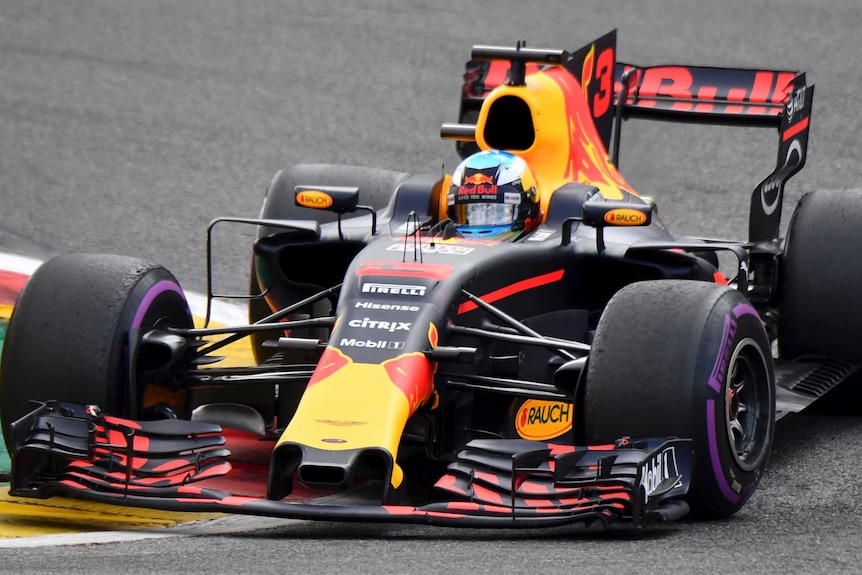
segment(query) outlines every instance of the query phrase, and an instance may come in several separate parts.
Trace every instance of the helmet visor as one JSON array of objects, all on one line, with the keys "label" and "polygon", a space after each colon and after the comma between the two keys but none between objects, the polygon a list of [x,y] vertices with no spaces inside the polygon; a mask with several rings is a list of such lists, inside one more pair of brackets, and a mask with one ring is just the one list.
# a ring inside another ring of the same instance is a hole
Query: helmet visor
[{"label": "helmet visor", "polygon": [[510,225],[514,222],[516,206],[512,204],[496,203],[474,203],[472,204],[463,204],[458,207],[459,224],[471,226],[495,226]]}]

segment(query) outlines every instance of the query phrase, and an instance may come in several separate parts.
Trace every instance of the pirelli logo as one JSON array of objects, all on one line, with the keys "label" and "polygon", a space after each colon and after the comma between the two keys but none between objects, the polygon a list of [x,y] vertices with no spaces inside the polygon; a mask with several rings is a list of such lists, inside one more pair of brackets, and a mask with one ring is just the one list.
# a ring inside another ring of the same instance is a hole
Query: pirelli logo
[{"label": "pirelli logo", "polygon": [[377,294],[383,294],[421,297],[425,295],[427,287],[419,285],[392,284],[386,283],[373,283],[369,282],[362,285],[362,293]]}]

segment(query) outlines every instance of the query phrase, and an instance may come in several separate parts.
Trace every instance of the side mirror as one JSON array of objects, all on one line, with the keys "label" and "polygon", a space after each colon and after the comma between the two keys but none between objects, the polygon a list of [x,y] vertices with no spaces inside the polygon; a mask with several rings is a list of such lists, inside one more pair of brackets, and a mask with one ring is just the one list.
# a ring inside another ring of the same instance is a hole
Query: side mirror
[{"label": "side mirror", "polygon": [[338,214],[351,213],[358,209],[359,191],[358,187],[314,186],[295,186],[295,205],[313,209],[320,209],[334,212]]},{"label": "side mirror", "polygon": [[359,188],[355,187],[327,186],[295,186],[295,205],[307,208],[330,211],[338,214],[338,233],[340,239],[344,239],[341,223],[341,216],[346,213],[351,213],[361,210],[371,213],[371,235],[377,235],[377,216],[374,207],[359,205]]},{"label": "side mirror", "polygon": [[651,217],[653,209],[651,204],[635,204],[617,201],[585,201],[582,206],[582,217],[567,218],[563,223],[563,232],[562,245],[568,245],[571,241],[571,231],[574,223],[580,222],[596,229],[596,239],[597,251],[600,255],[605,249],[603,234],[603,228],[609,227],[648,226],[651,222]]}]

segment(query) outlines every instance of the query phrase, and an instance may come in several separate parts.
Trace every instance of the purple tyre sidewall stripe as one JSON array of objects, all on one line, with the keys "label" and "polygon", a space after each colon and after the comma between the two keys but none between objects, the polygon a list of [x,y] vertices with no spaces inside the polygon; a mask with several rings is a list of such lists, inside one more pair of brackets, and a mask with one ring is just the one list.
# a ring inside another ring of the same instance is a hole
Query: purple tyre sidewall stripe
[{"label": "purple tyre sidewall stripe", "polygon": [[[715,407],[715,399],[708,399],[706,403],[706,420],[708,436],[708,443],[710,460],[716,482],[725,498],[731,503],[737,503],[742,496],[732,489],[723,472],[718,446],[718,438],[716,434]],[[761,318],[754,308],[748,304],[739,304],[731,310],[731,315],[726,316],[724,334],[719,351],[719,355],[716,362],[722,361],[722,350],[731,343],[728,338],[732,340],[736,330],[729,330],[729,325],[745,315],[750,315],[762,322]],[[709,384],[718,394],[723,393],[724,383],[711,378]],[[714,375],[718,369],[713,369]],[[723,421],[722,426],[727,425]]]},{"label": "purple tyre sidewall stripe", "polygon": [[152,286],[141,301],[133,321],[131,328],[136,329],[140,328],[144,317],[152,304],[158,296],[166,292],[176,292],[181,297],[185,298],[182,289],[175,282],[168,280],[161,280]]},{"label": "purple tyre sidewall stripe", "polygon": [[740,494],[736,493],[730,486],[723,472],[717,445],[715,414],[715,400],[709,399],[706,403],[706,413],[710,461],[717,484],[726,500],[732,503],[737,503],[740,498]]},{"label": "purple tyre sidewall stripe", "polygon": [[752,315],[756,320],[762,324],[763,322],[755,308],[749,304],[740,304],[733,308],[732,313],[737,319],[741,318],[744,315]]}]

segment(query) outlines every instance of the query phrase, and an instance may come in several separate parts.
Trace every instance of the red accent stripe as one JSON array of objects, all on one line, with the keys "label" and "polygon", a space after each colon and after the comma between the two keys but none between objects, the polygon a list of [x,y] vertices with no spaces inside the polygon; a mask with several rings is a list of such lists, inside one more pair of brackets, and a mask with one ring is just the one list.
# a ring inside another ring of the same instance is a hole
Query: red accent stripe
[{"label": "red accent stripe", "polygon": [[[511,515],[512,511],[510,507],[504,507],[492,505],[484,505],[479,508],[487,513],[496,513],[500,514]],[[451,505],[448,506],[451,507]]]},{"label": "red accent stripe", "polygon": [[525,499],[524,504],[534,507],[536,511],[542,511],[549,508],[552,512],[559,511],[559,506],[549,499]]},{"label": "red accent stripe", "polygon": [[549,490],[547,486],[542,484],[528,481],[524,481],[520,487],[520,491],[525,494],[533,495],[540,494],[546,495],[549,494]]},{"label": "red accent stripe", "polygon": [[490,62],[484,81],[484,88],[488,91],[500,85],[504,82],[510,67],[506,62],[499,60],[495,60]]},{"label": "red accent stripe", "polygon": [[746,88],[730,88],[727,96],[728,104],[724,112],[730,114],[741,114],[745,108],[741,105],[730,105],[730,102],[744,102],[748,94]]},{"label": "red accent stripe", "polygon": [[[213,502],[230,507],[239,507],[246,503],[257,501],[260,499],[255,497],[232,496],[228,496],[223,499],[218,500]],[[177,502],[192,502],[209,501],[209,499],[204,500],[196,499],[177,498]]]},{"label": "red accent stripe", "polygon": [[477,511],[481,509],[480,505],[474,502],[464,501],[454,501],[452,502],[447,502],[446,507],[451,510]]},{"label": "red accent stripe", "polygon": [[785,131],[782,136],[782,141],[786,141],[807,128],[809,124],[810,117],[806,117],[795,125],[792,126]]},{"label": "red accent stripe", "polygon": [[[445,475],[440,477],[435,484],[435,487],[440,488],[446,488],[451,489],[456,488],[456,478],[451,475]],[[463,491],[464,490],[456,489],[459,491]]]},{"label": "red accent stripe", "polygon": [[414,277],[438,280],[446,280],[449,276],[456,266],[449,264],[440,264],[405,262],[381,261],[368,261],[362,263],[356,271],[356,275],[360,277],[370,275],[374,275],[398,277]]},{"label": "red accent stripe", "polygon": [[[563,269],[520,281],[481,296],[481,299],[490,303],[509,297],[518,293],[553,283],[560,280],[563,277],[564,271]],[[473,310],[478,308],[477,304],[471,301],[461,303],[457,312],[459,315]]]},{"label": "red accent stripe", "polygon": [[589,503],[589,499],[585,498],[560,498],[559,501],[562,506],[570,506],[581,505],[585,503]]},{"label": "red accent stripe", "polygon": [[414,507],[405,506],[397,505],[383,505],[382,507],[385,511],[391,515],[396,515],[400,516],[405,515],[413,515],[416,511]]},{"label": "red accent stripe", "polygon": [[630,500],[631,498],[629,494],[624,492],[617,492],[619,493],[600,494],[599,497],[604,500],[611,499],[617,499]]},{"label": "red accent stripe", "polygon": [[424,516],[430,517],[451,518],[455,518],[464,517],[464,514],[456,514],[444,512],[416,512],[415,510],[413,514],[418,514]]},{"label": "red accent stripe", "polygon": [[124,419],[113,416],[107,415],[105,418],[106,422],[116,425],[120,425],[140,430],[142,426],[137,422],[132,420]]},{"label": "red accent stripe", "polygon": [[592,445],[588,446],[588,451],[604,451],[613,450],[617,448],[617,446],[613,444],[604,444],[602,445]]},{"label": "red accent stripe", "polygon": [[500,494],[493,491],[480,485],[474,484],[473,487],[474,497],[484,503],[487,503],[501,505],[503,504],[502,496]]},{"label": "red accent stripe", "polygon": [[501,484],[499,476],[487,472],[475,471],[475,477],[488,483],[495,485],[500,486]]}]

